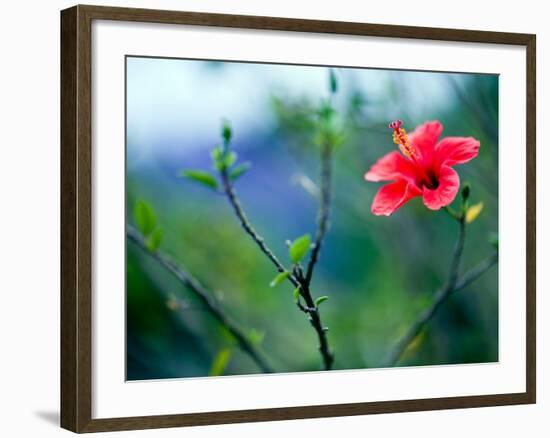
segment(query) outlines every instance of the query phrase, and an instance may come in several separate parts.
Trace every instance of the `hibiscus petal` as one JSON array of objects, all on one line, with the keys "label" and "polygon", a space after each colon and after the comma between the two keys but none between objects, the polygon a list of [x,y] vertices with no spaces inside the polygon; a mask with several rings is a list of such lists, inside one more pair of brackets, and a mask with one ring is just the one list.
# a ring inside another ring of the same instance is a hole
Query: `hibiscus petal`
[{"label": "hibiscus petal", "polygon": [[438,121],[428,121],[423,124],[418,126],[413,132],[409,134],[409,137],[414,146],[419,150],[424,160],[428,160],[432,157],[438,140],[443,130],[442,124]]},{"label": "hibiscus petal", "polygon": [[399,153],[396,150],[385,155],[376,162],[365,175],[365,180],[374,182],[383,181],[390,181],[404,178],[413,182],[415,179],[415,172],[413,164]]},{"label": "hibiscus petal", "polygon": [[420,190],[414,185],[410,184],[405,180],[399,180],[399,181],[385,185],[379,189],[372,203],[371,210],[374,215],[382,215],[389,216],[409,200],[421,194]]},{"label": "hibiscus petal", "polygon": [[448,166],[442,166],[439,173],[438,180],[439,184],[437,188],[433,190],[431,190],[426,187],[423,188],[423,202],[429,209],[438,210],[442,207],[449,205],[455,198],[458,192],[460,184],[460,180],[458,175],[455,170]]},{"label": "hibiscus petal", "polygon": [[457,164],[462,164],[467,162],[476,157],[478,154],[480,143],[479,141],[472,137],[446,137],[441,140],[436,147],[436,155],[438,163],[450,166]]}]

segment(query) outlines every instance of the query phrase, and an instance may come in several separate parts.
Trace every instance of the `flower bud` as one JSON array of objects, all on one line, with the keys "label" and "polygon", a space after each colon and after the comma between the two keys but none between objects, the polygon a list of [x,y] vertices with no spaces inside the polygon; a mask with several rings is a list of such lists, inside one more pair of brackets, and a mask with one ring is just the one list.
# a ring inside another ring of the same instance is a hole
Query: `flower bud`
[{"label": "flower bud", "polygon": [[471,188],[469,183],[465,183],[462,188],[462,197],[465,202],[469,197]]},{"label": "flower bud", "polygon": [[230,142],[232,135],[232,130],[229,121],[225,120],[223,122],[221,134],[225,144],[227,144]]},{"label": "flower bud", "polygon": [[473,205],[467,209],[465,216],[465,220],[467,224],[469,224],[476,220],[479,215],[483,209],[484,205],[482,201],[478,203]]},{"label": "flower bud", "polygon": [[329,73],[329,84],[331,93],[334,94],[337,92],[338,86],[336,75],[334,70],[330,68]]},{"label": "flower bud", "polygon": [[488,237],[489,242],[494,248],[498,250],[499,244],[499,238],[497,233],[496,232],[492,232],[490,233],[489,234],[489,239]]}]

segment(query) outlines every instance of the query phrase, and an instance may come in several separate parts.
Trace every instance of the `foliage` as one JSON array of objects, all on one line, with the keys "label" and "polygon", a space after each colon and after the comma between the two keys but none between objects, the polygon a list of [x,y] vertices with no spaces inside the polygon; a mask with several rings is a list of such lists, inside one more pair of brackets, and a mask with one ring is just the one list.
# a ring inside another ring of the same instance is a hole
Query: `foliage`
[{"label": "foliage", "polygon": [[134,217],[137,225],[139,229],[145,236],[149,236],[154,229],[156,225],[157,221],[156,215],[151,207],[146,201],[141,200],[136,203],[134,213]]},{"label": "foliage", "polygon": [[311,236],[308,234],[306,234],[300,237],[299,237],[292,242],[291,243],[288,250],[290,259],[294,264],[300,263],[301,260],[306,256],[310,249],[311,243]]},{"label": "foliage", "polygon": [[[338,69],[322,91],[290,94],[290,76],[277,76],[286,88],[274,85],[265,90],[264,99],[246,100],[248,109],[241,104],[249,87],[260,96],[260,86],[269,69],[276,73],[278,66],[260,66],[223,63],[202,79],[204,84],[224,83],[224,93],[217,94],[225,112],[218,114],[188,108],[190,122],[177,131],[197,133],[183,142],[178,136],[170,147],[155,149],[148,161],[140,166],[127,166],[128,215],[147,238],[153,251],[164,251],[210,286],[219,304],[245,328],[256,327],[257,332],[245,331],[271,358],[277,372],[319,370],[319,358],[310,324],[291,304],[300,300],[300,288],[289,285],[286,274],[275,283],[276,273],[247,236],[223,197],[207,193],[201,186],[219,192],[224,190],[219,171],[226,170],[232,181],[238,181],[239,196],[253,224],[284,262],[287,274],[292,272],[292,264],[308,264],[312,246],[311,237],[306,241],[303,230],[315,231],[319,189],[308,192],[293,183],[298,172],[317,185],[319,145],[327,140],[342,145],[334,156],[334,198],[330,231],[323,246],[312,286],[336,351],[336,369],[379,367],[390,345],[430,303],[434,293],[446,279],[457,235],[456,223],[444,213],[432,213],[415,200],[389,218],[374,218],[368,209],[378,185],[362,181],[364,172],[378,157],[394,149],[386,123],[399,116],[411,127],[434,118],[440,119],[449,135],[470,135],[481,140],[480,156],[467,165],[456,167],[461,179],[470,183],[467,208],[461,212],[459,199],[452,206],[458,216],[464,213],[468,228],[463,263],[465,270],[498,247],[498,129],[498,79],[488,76]],[[132,245],[128,245],[128,377],[132,379],[255,373],[259,370],[234,342],[230,344],[221,327],[182,286]],[[451,364],[498,360],[498,283],[496,270],[492,270],[447,301],[403,355],[401,365]],[[231,69],[254,72],[259,83],[240,88]],[[139,135],[129,130],[128,163],[141,156]],[[227,117],[220,131],[202,128],[196,120]],[[178,295],[178,307],[167,307],[162,291]],[[186,169],[185,179],[196,185],[172,178],[182,167]],[[159,130],[154,145],[170,137]],[[206,87],[196,94],[204,93],[204,102],[212,102]],[[284,292],[270,293],[270,280]],[[285,246],[283,239],[301,236]],[[434,88],[446,98],[438,99],[433,93]]]}]

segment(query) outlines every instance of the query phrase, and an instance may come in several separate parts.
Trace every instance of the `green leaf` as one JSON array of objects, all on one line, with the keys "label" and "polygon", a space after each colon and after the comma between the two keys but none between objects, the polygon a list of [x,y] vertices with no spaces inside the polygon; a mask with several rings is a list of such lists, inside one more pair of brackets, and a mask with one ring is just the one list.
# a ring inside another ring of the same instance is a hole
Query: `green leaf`
[{"label": "green leaf", "polygon": [[146,241],[146,245],[148,249],[152,252],[154,252],[158,249],[162,239],[163,235],[163,231],[159,228],[155,228],[150,235]]},{"label": "green leaf", "polygon": [[211,155],[215,170],[222,171],[232,166],[235,162],[237,158],[237,154],[232,151],[226,151],[218,145],[212,150]]},{"label": "green leaf", "polygon": [[217,171],[221,171],[225,168],[224,165],[224,154],[225,154],[221,146],[217,146],[212,150],[211,155],[214,167]]},{"label": "green leaf", "polygon": [[275,287],[282,283],[284,280],[288,278],[290,274],[289,273],[288,271],[286,271],[279,273],[270,283],[270,287]]},{"label": "green leaf", "polygon": [[214,176],[209,173],[205,171],[195,170],[183,170],[180,174],[181,176],[189,179],[204,185],[208,187],[213,189],[217,189],[218,185],[217,181]]},{"label": "green leaf", "polygon": [[292,262],[296,264],[299,263],[308,252],[310,248],[311,238],[309,234],[306,234],[294,240],[291,244],[289,248],[289,255]]},{"label": "green leaf", "polygon": [[227,168],[231,167],[236,161],[237,157],[237,155],[235,152],[231,151],[227,153],[226,153],[224,158],[223,159],[223,165]]},{"label": "green leaf", "polygon": [[240,164],[231,170],[230,177],[231,180],[234,181],[236,180],[248,171],[251,167],[251,163],[247,162],[245,162]]},{"label": "green leaf", "polygon": [[322,297],[318,297],[315,301],[315,306],[318,307],[319,305],[327,300],[328,300],[328,296],[320,296]]},{"label": "green leaf", "polygon": [[325,125],[331,122],[332,118],[334,115],[336,111],[328,101],[322,102],[318,110],[318,113],[321,124]]},{"label": "green leaf", "polygon": [[231,349],[226,348],[219,351],[215,357],[212,364],[209,372],[209,376],[219,376],[223,374],[228,364],[231,357]]},{"label": "green leaf", "polygon": [[299,302],[300,292],[300,286],[296,287],[293,293],[293,297],[295,302],[297,303]]},{"label": "green leaf", "polygon": [[134,210],[134,218],[137,226],[139,230],[143,235],[148,236],[154,229],[156,225],[156,215],[152,207],[145,201],[141,200],[136,203]]},{"label": "green leaf", "polygon": [[262,343],[265,336],[265,332],[255,329],[251,329],[249,332],[249,339],[251,343],[255,345],[259,345]]}]

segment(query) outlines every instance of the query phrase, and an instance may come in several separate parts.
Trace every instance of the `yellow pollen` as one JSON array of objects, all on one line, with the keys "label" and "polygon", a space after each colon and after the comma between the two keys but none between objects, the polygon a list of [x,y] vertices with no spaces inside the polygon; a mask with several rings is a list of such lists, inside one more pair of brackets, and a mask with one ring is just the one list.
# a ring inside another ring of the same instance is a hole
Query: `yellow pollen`
[{"label": "yellow pollen", "polygon": [[414,147],[407,134],[404,128],[398,128],[394,130],[393,135],[393,139],[394,143],[398,145],[401,152],[406,156],[411,159],[417,158],[417,151]]}]

